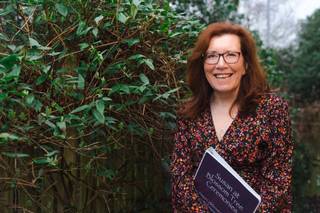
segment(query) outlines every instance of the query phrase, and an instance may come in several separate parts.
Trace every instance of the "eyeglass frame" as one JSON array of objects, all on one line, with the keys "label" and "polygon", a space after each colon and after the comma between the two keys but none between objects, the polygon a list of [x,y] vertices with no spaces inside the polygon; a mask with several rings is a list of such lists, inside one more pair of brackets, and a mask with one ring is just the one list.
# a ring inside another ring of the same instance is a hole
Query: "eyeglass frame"
[{"label": "eyeglass frame", "polygon": [[[204,63],[211,65],[215,65],[219,63],[219,62],[221,55],[225,63],[230,64],[235,64],[239,61],[241,54],[241,52],[237,51],[227,51],[223,53],[213,52],[210,53],[216,53],[218,55],[218,59],[216,63],[208,63],[206,62],[208,53],[202,54],[202,56]],[[235,53],[239,56],[238,57],[236,61],[231,63],[227,62],[225,58],[225,54],[227,54],[228,53]]]}]

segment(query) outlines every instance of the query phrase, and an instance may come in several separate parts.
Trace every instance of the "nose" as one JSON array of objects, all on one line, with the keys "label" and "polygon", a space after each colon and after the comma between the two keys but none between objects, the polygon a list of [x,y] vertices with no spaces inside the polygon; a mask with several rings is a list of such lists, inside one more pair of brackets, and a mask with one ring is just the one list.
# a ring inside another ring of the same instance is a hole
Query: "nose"
[{"label": "nose", "polygon": [[221,54],[218,60],[218,63],[216,64],[216,68],[221,68],[225,67],[226,63],[222,55]]}]

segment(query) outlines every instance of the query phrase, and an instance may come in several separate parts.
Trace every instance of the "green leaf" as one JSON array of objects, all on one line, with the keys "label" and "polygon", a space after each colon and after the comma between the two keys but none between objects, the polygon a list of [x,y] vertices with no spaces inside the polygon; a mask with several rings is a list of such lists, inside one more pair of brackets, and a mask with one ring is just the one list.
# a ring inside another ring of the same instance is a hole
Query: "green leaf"
[{"label": "green leaf", "polygon": [[23,158],[28,157],[31,155],[24,153],[17,153],[5,152],[1,152],[1,154],[10,158]]},{"label": "green leaf", "polygon": [[127,45],[130,47],[131,47],[136,44],[140,42],[141,41],[137,38],[133,38],[135,39],[127,39],[122,42],[129,44]]},{"label": "green leaf", "polygon": [[89,48],[89,44],[87,43],[80,43],[79,46],[81,51],[87,48],[88,46]]},{"label": "green leaf", "polygon": [[37,78],[35,83],[36,83],[37,86],[42,84],[42,83],[46,81],[47,77],[47,75],[45,74],[43,74]]},{"label": "green leaf", "polygon": [[125,70],[126,68],[126,63],[122,62],[118,62],[114,64],[111,64],[106,68],[105,73],[109,74],[107,75],[112,75],[116,73],[121,70]]},{"label": "green leaf", "polygon": [[78,77],[78,86],[77,84],[78,89],[79,89],[83,90],[85,86],[85,80],[81,74],[79,74]]},{"label": "green leaf", "polygon": [[172,38],[177,36],[183,34],[182,32],[175,32],[173,33],[169,33],[169,37]]},{"label": "green leaf", "polygon": [[36,164],[47,164],[48,162],[47,158],[43,157],[41,158],[33,159],[33,162]]},{"label": "green leaf", "polygon": [[2,9],[1,7],[0,12],[0,16],[5,16],[11,13],[12,12],[16,11],[15,10],[12,5],[14,4],[8,4],[8,6],[7,7]]},{"label": "green leaf", "polygon": [[0,33],[0,40],[9,41],[11,40],[4,34]]},{"label": "green leaf", "polygon": [[171,90],[170,90],[162,94],[158,95],[157,96],[157,97],[152,100],[155,101],[159,99],[168,99],[170,95],[171,94],[179,90],[181,88],[176,88]]},{"label": "green leaf", "polygon": [[138,11],[138,7],[136,5],[132,4],[131,5],[130,10],[130,14],[133,19],[135,19],[136,16]]},{"label": "green leaf", "polygon": [[40,54],[37,55],[33,55],[29,57],[26,58],[30,61],[35,61],[40,59],[44,56]]},{"label": "green leaf", "polygon": [[109,93],[110,95],[114,93],[126,94],[130,94],[130,89],[128,85],[124,84],[118,84],[114,85],[111,89],[110,93]]},{"label": "green leaf", "polygon": [[103,15],[98,15],[100,16],[97,16],[94,20],[97,26],[98,25],[99,25],[101,21],[104,17]]},{"label": "green leaf", "polygon": [[41,109],[43,105],[40,101],[36,99],[33,104],[33,108],[34,108],[36,112],[40,112]]},{"label": "green leaf", "polygon": [[18,135],[8,133],[6,132],[2,132],[4,133],[0,133],[0,141],[7,141],[14,140],[12,141],[19,140],[20,140],[20,137],[16,136]]},{"label": "green leaf", "polygon": [[108,125],[115,124],[117,120],[118,119],[112,118],[114,117],[107,116],[106,119],[106,121]]},{"label": "green leaf", "polygon": [[38,41],[30,37],[29,38],[30,46],[33,47],[40,47],[43,45],[40,45]]},{"label": "green leaf", "polygon": [[86,22],[82,21],[80,21],[76,32],[76,35],[80,36],[85,35],[93,28],[91,27],[87,27]]},{"label": "green leaf", "polygon": [[6,77],[19,77],[21,70],[21,66],[19,65],[14,65],[11,72],[9,73],[8,74]]},{"label": "green leaf", "polygon": [[141,73],[139,76],[140,80],[142,81],[144,85],[146,85],[150,84],[150,82],[148,78],[145,74]]},{"label": "green leaf", "polygon": [[[11,45],[7,45],[7,46],[10,50],[14,52],[15,51],[17,47],[13,44]],[[0,34],[0,40],[1,38],[1,32]]]},{"label": "green leaf", "polygon": [[93,28],[92,33],[93,34],[95,38],[97,38],[99,30],[98,32],[98,28]]},{"label": "green leaf", "polygon": [[153,60],[151,59],[143,59],[142,62],[143,63],[147,65],[151,70],[155,70],[155,68],[153,64]]},{"label": "green leaf", "polygon": [[101,112],[102,116],[104,113],[105,105],[103,100],[99,100],[97,101],[96,102],[96,108],[100,114]]},{"label": "green leaf", "polygon": [[141,3],[141,0],[133,0],[132,3],[136,6],[138,7]]},{"label": "green leaf", "polygon": [[97,123],[104,124],[105,122],[105,116],[97,110],[95,109],[93,109],[93,114],[94,118],[99,122]]},{"label": "green leaf", "polygon": [[48,164],[52,161],[50,160],[52,159],[44,157],[40,157],[40,158],[33,159],[33,162],[36,164],[41,164],[39,165]]},{"label": "green leaf", "polygon": [[109,29],[114,25],[110,22],[108,22],[103,25],[103,29],[107,30],[108,29]]},{"label": "green leaf", "polygon": [[43,52],[37,49],[32,49],[28,51],[26,55],[26,59],[30,61],[35,61],[41,59],[43,57],[42,53]]},{"label": "green leaf", "polygon": [[54,150],[54,151],[49,152],[46,154],[44,155],[47,157],[51,157],[60,153],[58,150]]},{"label": "green leaf", "polygon": [[51,65],[47,65],[49,66],[43,66],[42,72],[46,74],[47,74],[50,69],[51,69]]},{"label": "green leaf", "polygon": [[47,55],[52,56],[56,56],[63,53],[64,52],[53,52],[55,51],[51,52]]},{"label": "green leaf", "polygon": [[2,93],[4,92],[0,93],[0,102],[7,98],[8,96],[8,94],[6,93]]},{"label": "green leaf", "polygon": [[1,74],[5,73],[7,69],[6,68],[4,65],[0,64],[0,74]]},{"label": "green leaf", "polygon": [[37,47],[38,49],[45,50],[49,50],[52,48],[48,47],[42,46],[38,41],[30,37],[29,38],[29,42],[31,47]]},{"label": "green leaf", "polygon": [[106,102],[111,101],[112,101],[112,99],[108,97],[103,97],[102,100]]},{"label": "green leaf", "polygon": [[125,24],[129,18],[129,17],[124,14],[125,13],[120,12],[119,14],[118,12],[117,20],[122,23]]},{"label": "green leaf", "polygon": [[71,114],[83,111],[84,110],[86,110],[91,109],[91,105],[83,105],[78,107],[69,113],[71,113]]},{"label": "green leaf", "polygon": [[26,97],[26,103],[29,105],[31,105],[33,102],[35,98],[33,94],[28,94]]},{"label": "green leaf", "polygon": [[55,7],[60,14],[65,17],[68,15],[68,8],[64,5],[60,3],[56,3],[55,6]]},{"label": "green leaf", "polygon": [[176,118],[176,117],[173,113],[169,112],[160,112],[159,116],[160,114],[160,118],[161,117],[164,119],[170,119],[175,120]]},{"label": "green leaf", "polygon": [[131,60],[140,61],[140,59],[145,58],[146,58],[144,55],[140,54],[136,54],[131,56],[127,59]]},{"label": "green leaf", "polygon": [[145,57],[144,55],[140,54],[136,54],[131,56],[127,59],[132,60],[134,60],[138,62],[138,64],[146,64],[151,70],[155,70],[155,68],[153,64],[153,60]]},{"label": "green leaf", "polygon": [[39,47],[38,48],[38,49],[43,50],[51,50],[53,48],[49,47],[41,46]]},{"label": "green leaf", "polygon": [[19,55],[13,54],[11,55],[10,55],[0,59],[0,64],[4,66],[8,69],[10,69],[15,65],[20,62],[20,60],[18,56]]},{"label": "green leaf", "polygon": [[[54,102],[50,105],[59,112],[62,113],[64,110],[64,108],[57,103],[55,102]],[[61,117],[61,122],[63,119],[63,117]]]},{"label": "green leaf", "polygon": [[56,125],[50,121],[48,120],[46,120],[45,123],[46,124],[53,129],[57,128],[56,127]]},{"label": "green leaf", "polygon": [[57,121],[56,126],[58,126],[58,128],[62,131],[66,131],[66,122],[64,121],[60,121],[62,122],[58,122]]}]

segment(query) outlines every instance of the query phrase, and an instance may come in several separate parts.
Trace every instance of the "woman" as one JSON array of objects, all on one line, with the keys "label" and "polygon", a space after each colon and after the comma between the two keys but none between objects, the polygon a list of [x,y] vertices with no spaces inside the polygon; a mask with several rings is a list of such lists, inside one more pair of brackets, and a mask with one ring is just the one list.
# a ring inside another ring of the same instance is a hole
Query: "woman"
[{"label": "woman", "polygon": [[187,77],[189,86],[193,95],[191,99],[187,101],[179,111],[180,115],[177,124],[178,128],[175,137],[175,147],[173,152],[171,169],[172,175],[172,204],[175,212],[208,212],[208,208],[198,195],[194,189],[193,177],[204,152],[209,146],[214,145],[216,150],[262,198],[259,212],[291,212],[291,160],[293,147],[291,139],[290,124],[287,103],[281,98],[271,93],[257,55],[255,43],[251,34],[241,26],[230,23],[215,23],[208,26],[199,36],[192,54],[188,60]]}]

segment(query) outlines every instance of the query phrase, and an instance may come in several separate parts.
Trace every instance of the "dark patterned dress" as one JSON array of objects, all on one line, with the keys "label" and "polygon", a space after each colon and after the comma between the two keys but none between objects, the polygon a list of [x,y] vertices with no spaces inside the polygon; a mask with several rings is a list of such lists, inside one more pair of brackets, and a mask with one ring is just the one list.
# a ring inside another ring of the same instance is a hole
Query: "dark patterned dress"
[{"label": "dark patterned dress", "polygon": [[175,212],[209,212],[208,209],[194,189],[193,177],[204,152],[208,148],[214,144],[216,150],[240,175],[261,196],[262,200],[258,212],[291,212],[292,199],[291,192],[292,160],[293,145],[291,138],[291,130],[288,112],[288,103],[281,98],[273,94],[269,94],[261,97],[255,113],[244,115],[238,115],[233,121],[226,132],[221,141],[218,140],[213,123],[209,106],[196,120],[178,119],[177,123],[178,127],[175,137],[175,146],[172,157],[171,171],[172,177],[172,204]]}]

